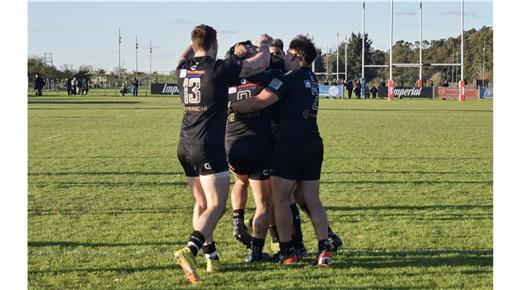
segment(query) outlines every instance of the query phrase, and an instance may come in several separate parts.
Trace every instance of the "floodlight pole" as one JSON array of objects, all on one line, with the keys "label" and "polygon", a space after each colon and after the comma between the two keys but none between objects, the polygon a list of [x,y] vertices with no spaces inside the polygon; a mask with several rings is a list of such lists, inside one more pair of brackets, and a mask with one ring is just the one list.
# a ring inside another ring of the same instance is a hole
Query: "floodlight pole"
[{"label": "floodlight pole", "polygon": [[459,83],[459,101],[465,101],[465,92],[464,71],[464,0],[461,0],[461,79]]},{"label": "floodlight pole", "polygon": [[121,37],[120,30],[119,28],[119,32],[118,45],[119,46],[118,53],[118,60],[119,58],[118,67],[118,76],[120,79],[121,75],[121,53],[120,55],[121,47]]},{"label": "floodlight pole", "polygon": [[138,64],[138,46],[137,33],[136,36],[136,66],[135,75],[137,78]]},{"label": "floodlight pole", "polygon": [[366,12],[365,5],[365,0],[363,2],[362,27],[362,51],[361,55],[362,61],[362,68],[361,87],[361,96],[365,95],[364,89],[365,91],[365,10]]},{"label": "floodlight pole", "polygon": [[337,60],[336,64],[337,62],[336,77],[336,82],[339,82],[339,51],[340,47],[339,38],[339,33],[337,33],[337,49],[336,56]]},{"label": "floodlight pole", "polygon": [[348,71],[348,66],[347,49],[347,36],[345,36],[344,51],[345,49],[344,53],[345,61],[345,84],[348,79],[348,74],[347,69]]},{"label": "floodlight pole", "polygon": [[423,38],[423,13],[422,0],[420,2],[420,34],[419,53],[419,65],[420,63],[419,72],[419,81],[418,86],[421,87],[423,86],[422,70],[423,70],[422,54]]},{"label": "floodlight pole", "polygon": [[394,86],[393,75],[393,15],[394,17],[393,8],[393,0],[390,0],[390,11],[391,15],[390,20],[390,40],[389,71],[388,94],[388,101],[393,101],[394,97],[393,90]]},{"label": "floodlight pole", "polygon": [[151,93],[152,76],[152,42],[150,39],[150,51],[149,49],[150,57],[150,62],[149,66],[150,76],[150,95]]}]

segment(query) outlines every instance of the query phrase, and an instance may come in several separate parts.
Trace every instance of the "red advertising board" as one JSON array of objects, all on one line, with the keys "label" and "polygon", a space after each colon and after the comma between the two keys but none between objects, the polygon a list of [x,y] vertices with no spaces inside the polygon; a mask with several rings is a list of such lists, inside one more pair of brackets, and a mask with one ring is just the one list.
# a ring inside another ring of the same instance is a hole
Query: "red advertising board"
[{"label": "red advertising board", "polygon": [[[457,99],[458,101],[459,95],[459,88],[457,87],[438,87],[436,88],[435,97],[437,99]],[[479,99],[479,89],[477,88],[465,88],[464,93],[465,91],[465,98],[466,100],[471,99]]]}]

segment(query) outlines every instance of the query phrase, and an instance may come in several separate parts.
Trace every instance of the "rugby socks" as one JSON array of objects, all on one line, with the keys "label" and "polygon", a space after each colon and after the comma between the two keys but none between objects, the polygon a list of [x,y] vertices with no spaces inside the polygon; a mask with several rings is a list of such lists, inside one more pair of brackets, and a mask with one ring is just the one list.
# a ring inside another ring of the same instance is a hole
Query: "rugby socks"
[{"label": "rugby socks", "polygon": [[203,246],[203,252],[206,258],[208,259],[215,260],[219,260],[219,258],[217,254],[217,251],[215,241]]},{"label": "rugby socks", "polygon": [[238,210],[233,210],[233,220],[237,220],[238,219],[242,221],[244,221],[244,209],[236,209]]},{"label": "rugby socks", "polygon": [[261,255],[262,253],[265,242],[265,239],[258,239],[254,237],[253,237],[251,241],[251,251],[254,253]]},{"label": "rugby socks", "polygon": [[293,217],[293,232],[292,239],[295,247],[298,248],[302,248],[304,247],[301,227],[301,223],[300,214],[297,206],[295,202],[290,206]]},{"label": "rugby socks", "polygon": [[326,240],[320,240],[318,243],[318,251],[321,252],[326,250],[327,251],[331,251],[331,246],[329,241],[327,240],[329,239],[324,239]]},{"label": "rugby socks", "polygon": [[294,248],[293,243],[291,240],[287,242],[280,242],[280,254],[285,257],[292,256],[294,255]]},{"label": "rugby socks", "polygon": [[201,232],[194,230],[191,234],[189,240],[187,244],[187,246],[191,251],[194,256],[196,256],[198,252],[202,247],[205,241],[205,238]]},{"label": "rugby socks", "polygon": [[269,232],[272,238],[272,243],[280,243],[279,238],[276,226],[274,225],[269,225]]}]

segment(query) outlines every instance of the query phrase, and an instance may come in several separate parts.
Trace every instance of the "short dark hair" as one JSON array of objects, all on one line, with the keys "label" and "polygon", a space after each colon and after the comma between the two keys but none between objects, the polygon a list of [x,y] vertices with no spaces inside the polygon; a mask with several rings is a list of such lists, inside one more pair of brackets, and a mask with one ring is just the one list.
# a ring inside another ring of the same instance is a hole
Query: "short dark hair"
[{"label": "short dark hair", "polygon": [[311,65],[314,60],[316,59],[317,55],[317,51],[315,46],[311,39],[303,35],[298,35],[291,41],[289,45],[289,49],[295,50],[298,55],[302,58],[307,66]]},{"label": "short dark hair", "polygon": [[239,42],[231,46],[227,52],[226,53],[225,58],[230,58],[234,53],[234,52],[236,45],[252,46],[253,45],[251,41],[250,40],[246,40],[246,41]]},{"label": "short dark hair", "polygon": [[216,30],[210,26],[203,24],[197,26],[192,30],[191,35],[191,39],[194,45],[198,48],[200,48],[204,50],[209,50],[214,43],[215,43],[217,38],[216,39],[217,34]]},{"label": "short dark hair", "polygon": [[283,41],[280,39],[273,39],[272,43],[271,44],[272,47],[277,47],[281,50],[283,51],[284,45]]}]

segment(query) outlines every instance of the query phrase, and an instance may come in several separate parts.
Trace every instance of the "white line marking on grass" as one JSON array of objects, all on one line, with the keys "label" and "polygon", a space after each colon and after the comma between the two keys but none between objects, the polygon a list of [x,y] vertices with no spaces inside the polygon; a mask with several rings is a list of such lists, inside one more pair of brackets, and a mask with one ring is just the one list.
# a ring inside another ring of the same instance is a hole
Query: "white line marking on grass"
[{"label": "white line marking on grass", "polygon": [[58,137],[62,135],[61,133],[53,135],[40,139],[42,141],[43,141],[51,139]]}]

